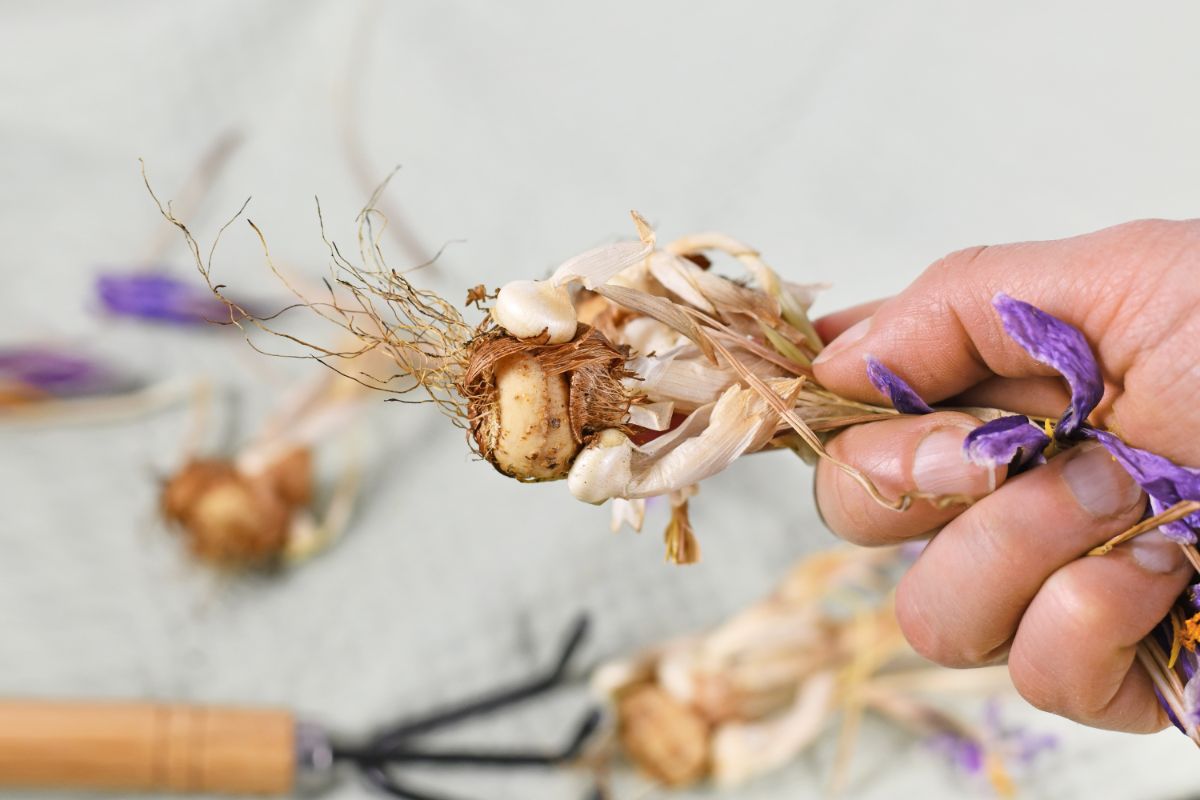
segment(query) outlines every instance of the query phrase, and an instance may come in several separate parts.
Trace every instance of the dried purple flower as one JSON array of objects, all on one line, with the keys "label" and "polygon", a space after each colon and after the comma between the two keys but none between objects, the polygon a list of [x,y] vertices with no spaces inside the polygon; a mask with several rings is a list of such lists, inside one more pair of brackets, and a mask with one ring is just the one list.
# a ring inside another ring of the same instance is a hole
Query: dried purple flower
[{"label": "dried purple flower", "polygon": [[1103,381],[1099,366],[1087,341],[1081,332],[1072,326],[1029,304],[1000,293],[993,298],[993,304],[999,313],[1005,330],[1009,336],[1036,360],[1055,369],[1068,381],[1072,395],[1070,405],[1060,419],[1055,432],[1057,437],[1070,438],[1075,434],[1103,396]]},{"label": "dried purple flower", "polygon": [[[929,745],[944,755],[958,768],[969,775],[981,776],[990,771],[988,767],[989,755],[995,762],[992,769],[1004,762],[1014,762],[1027,767],[1041,754],[1058,746],[1058,740],[1053,735],[1033,733],[1023,727],[1007,725],[1002,720],[1000,704],[994,697],[985,706],[982,725],[977,735],[966,734],[960,731],[945,731],[930,738]],[[992,773],[989,777],[995,780],[998,776]],[[1000,776],[1003,781],[1007,776]]]},{"label": "dried purple flower", "polygon": [[984,466],[998,466],[1012,463],[1015,468],[1035,463],[1045,463],[1042,452],[1052,439],[1025,416],[1015,415],[999,418],[986,423],[969,433],[964,441],[964,451],[967,459],[973,463]]},{"label": "dried purple flower", "polygon": [[157,272],[144,271],[131,273],[108,273],[97,276],[96,287],[100,300],[107,311],[117,315],[135,317],[146,320],[175,323],[229,322],[231,310],[206,288]]},{"label": "dried purple flower", "polygon": [[1159,689],[1155,686],[1154,692],[1160,705],[1165,711],[1170,722],[1173,726],[1186,735],[1187,732],[1167,701]]},{"label": "dried purple flower", "polygon": [[1186,734],[1194,738],[1198,735],[1197,729],[1200,724],[1200,676],[1194,675],[1185,684],[1182,694],[1182,709],[1184,717],[1178,721]]},{"label": "dried purple flower", "polygon": [[957,768],[970,775],[977,775],[983,772],[984,758],[983,747],[977,742],[967,737],[947,732],[930,737],[929,746],[945,757]]},{"label": "dried purple flower", "polygon": [[876,389],[887,396],[894,408],[902,413],[915,415],[933,413],[933,409],[902,379],[873,356],[868,355],[866,359],[868,379]]},{"label": "dried purple flower", "polygon": [[[1087,429],[1084,434],[1099,441],[1134,479],[1150,497],[1151,510],[1157,514],[1183,500],[1200,500],[1200,470],[1178,465],[1166,458],[1128,445],[1115,435],[1101,430]],[[1200,512],[1196,512],[1180,520],[1160,526],[1162,533],[1176,542],[1194,544],[1197,540],[1197,533],[1200,529]]]},{"label": "dried purple flower", "polygon": [[69,397],[99,393],[116,389],[119,382],[113,374],[96,363],[78,354],[65,352],[45,346],[27,346],[0,349],[0,382],[15,383],[55,397]]}]

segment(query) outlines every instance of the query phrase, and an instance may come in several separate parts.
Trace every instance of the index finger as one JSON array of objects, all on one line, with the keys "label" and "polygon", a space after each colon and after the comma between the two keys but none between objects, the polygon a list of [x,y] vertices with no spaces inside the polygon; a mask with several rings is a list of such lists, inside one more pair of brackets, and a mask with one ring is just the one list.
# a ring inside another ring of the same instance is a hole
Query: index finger
[{"label": "index finger", "polygon": [[867,353],[898,370],[916,392],[931,403],[955,396],[991,376],[1022,378],[1057,375],[1053,369],[1037,362],[1007,335],[991,301],[1001,291],[1031,304],[1081,330],[1098,351],[1101,364],[1114,374],[1122,374],[1137,352],[1137,337],[1124,336],[1115,323],[1126,304],[1141,304],[1155,288],[1143,275],[1147,260],[1163,262],[1175,256],[1172,239],[1181,223],[1158,221],[1126,224],[1072,239],[975,248],[958,252],[935,263],[901,294],[878,307],[872,316],[843,332],[814,362],[815,375],[822,385],[853,400],[877,401],[862,362]]}]

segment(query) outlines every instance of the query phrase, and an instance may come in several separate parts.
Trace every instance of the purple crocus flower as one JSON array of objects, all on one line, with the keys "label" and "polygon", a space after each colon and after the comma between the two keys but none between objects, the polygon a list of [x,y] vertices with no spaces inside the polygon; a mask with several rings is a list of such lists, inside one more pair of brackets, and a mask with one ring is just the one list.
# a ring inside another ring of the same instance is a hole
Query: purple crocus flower
[{"label": "purple crocus flower", "polygon": [[984,775],[986,760],[989,752],[1005,761],[1027,767],[1041,754],[1057,747],[1059,741],[1052,735],[1031,732],[1020,726],[1006,725],[1002,720],[1000,704],[994,697],[985,706],[979,738],[957,732],[945,731],[930,738],[929,745],[945,756],[959,769],[968,775],[979,776]]},{"label": "purple crocus flower", "polygon": [[[1076,439],[1082,426],[1103,395],[1103,379],[1097,362],[1085,337],[1077,329],[1029,304],[999,292],[993,300],[1006,333],[1037,361],[1052,367],[1065,377],[1071,389],[1071,401],[1055,427],[1054,436],[1060,440]],[[1050,441],[1041,429],[1024,416],[1002,417],[986,424],[971,433],[964,444],[967,458],[977,464],[993,466],[1017,459],[1015,467],[1044,462],[1041,452]]]},{"label": "purple crocus flower", "polygon": [[1033,463],[1040,464],[1045,462],[1043,451],[1052,439],[1022,414],[1001,417],[986,423],[969,433],[964,442],[964,451],[968,460],[976,464],[995,467],[1012,463],[1015,467],[1022,467]]},{"label": "purple crocus flower", "polygon": [[1182,693],[1183,719],[1178,721],[1181,725],[1182,730],[1188,735],[1195,738],[1200,724],[1200,675],[1193,674],[1191,678],[1187,680]]},{"label": "purple crocus flower", "polygon": [[885,366],[875,357],[868,355],[866,359],[868,379],[876,389],[887,396],[894,408],[902,413],[916,415],[933,413],[933,409],[902,379]]},{"label": "purple crocus flower", "polygon": [[[1052,366],[1064,376],[1071,388],[1071,401],[1055,429],[1055,438],[1064,441],[1084,437],[1096,439],[1110,452],[1150,497],[1151,512],[1158,514],[1182,500],[1200,500],[1200,470],[1178,465],[1163,457],[1128,445],[1111,433],[1086,427],[1086,419],[1103,396],[1103,382],[1098,364],[1081,331],[1031,305],[1000,293],[993,299],[1006,330],[1018,344],[1039,362]],[[995,463],[990,459],[1002,456],[1019,440],[1027,441],[1030,447],[1045,435],[1024,417],[1005,418],[984,425],[969,436],[964,446],[968,459],[982,463]],[[1165,536],[1182,543],[1195,543],[1200,525],[1199,512],[1160,527]],[[1028,452],[1019,446],[1014,451]]]},{"label": "purple crocus flower", "polygon": [[[1183,500],[1200,500],[1200,470],[1178,465],[1162,456],[1129,446],[1118,437],[1105,431],[1088,429],[1085,434],[1099,441],[1146,492],[1150,499],[1151,510],[1157,515]],[[1180,543],[1193,544],[1197,541],[1196,531],[1200,529],[1200,511],[1171,523],[1165,524],[1159,528],[1165,536]]]},{"label": "purple crocus flower", "polygon": [[231,309],[206,288],[159,272],[144,271],[142,272],[101,274],[96,281],[98,295],[106,311],[116,315],[134,317],[145,320],[181,324],[231,321]]},{"label": "purple crocus flower", "polygon": [[120,381],[108,370],[81,355],[53,349],[47,346],[32,346],[0,348],[0,382],[10,382],[22,385],[55,397],[70,397],[101,393],[117,389]]},{"label": "purple crocus flower", "polygon": [[984,758],[984,750],[980,743],[962,735],[946,732],[931,737],[928,743],[931,748],[945,757],[958,769],[969,775],[977,775],[983,772]]},{"label": "purple crocus flower", "polygon": [[1036,360],[1055,369],[1066,379],[1071,389],[1071,401],[1054,430],[1057,438],[1070,438],[1075,434],[1101,399],[1103,394],[1103,380],[1099,366],[1086,339],[1079,330],[1027,303],[1014,299],[1003,293],[997,293],[992,302],[999,313],[1005,330],[1009,336]]},{"label": "purple crocus flower", "polygon": [[[1086,420],[1104,395],[1101,370],[1083,334],[1072,326],[1031,305],[1002,293],[995,295],[994,304],[1009,335],[1036,360],[1057,369],[1071,387],[1071,401],[1054,429],[1054,438],[1064,444],[1088,437],[1098,440],[1126,470],[1150,497],[1150,509],[1155,515],[1184,500],[1200,500],[1200,469],[1177,465],[1165,457],[1129,446],[1111,433],[1086,426]],[[970,462],[990,466],[1011,462],[1014,469],[1044,461],[1042,451],[1050,441],[1044,432],[1025,416],[1000,417],[977,428],[964,440],[964,453]],[[873,385],[892,399],[893,406],[906,413],[928,413],[933,410],[900,378],[872,357],[867,357],[867,371]],[[1163,534],[1180,543],[1195,544],[1200,527],[1200,511],[1161,527]]]}]

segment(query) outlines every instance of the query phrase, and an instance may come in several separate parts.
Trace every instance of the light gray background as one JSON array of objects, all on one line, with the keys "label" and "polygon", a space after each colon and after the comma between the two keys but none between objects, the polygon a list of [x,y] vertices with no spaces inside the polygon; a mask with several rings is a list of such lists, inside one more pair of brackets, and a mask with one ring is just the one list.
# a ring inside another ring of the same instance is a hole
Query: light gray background
[{"label": "light gray background", "polygon": [[[1067,235],[1142,216],[1194,216],[1200,182],[1199,11],[1190,3],[952,3],[321,3],[3,3],[0,22],[0,343],[47,338],[114,359],[147,376],[207,376],[232,388],[221,419],[250,431],[288,381],[316,367],[255,357],[236,336],[155,329],[101,319],[90,296],[97,264],[136,264],[164,228],[139,181],[136,158],[144,157],[157,188],[169,197],[216,136],[235,127],[246,140],[193,223],[204,242],[245,197],[282,263],[315,277],[325,264],[311,197],[319,193],[334,238],[350,243],[353,218],[373,182],[402,161],[386,203],[428,249],[462,238],[422,281],[456,300],[465,286],[540,274],[568,255],[630,231],[627,210],[639,208],[667,239],[692,230],[721,229],[755,244],[792,279],[834,282],[819,312],[898,290],[938,255],[971,244]],[[831,543],[811,509],[808,468],[783,456],[754,457],[707,484],[694,506],[705,562],[688,570],[664,566],[657,534],[609,536],[606,513],[574,502],[562,486],[519,488],[469,459],[459,437],[432,409],[376,404],[367,412],[372,491],[350,538],[326,557],[280,580],[219,580],[187,563],[154,519],[155,478],[174,465],[189,418],[184,409],[106,427],[0,429],[0,695],[135,697],[284,705],[349,733],[525,673],[542,662],[575,610],[591,609],[597,622],[587,661],[713,622],[764,592],[798,555]],[[1200,780],[1200,755],[1177,733],[1137,738],[1086,730],[1010,702],[1016,717],[1063,736],[1063,746],[1026,785],[1025,797],[1183,797]],[[867,730],[849,797],[987,795],[882,725]],[[584,702],[579,689],[478,730],[482,741],[555,741]],[[239,222],[217,256],[217,277],[252,296],[277,296],[250,232]],[[500,775],[449,781],[478,797],[580,797],[580,776]],[[817,796],[827,777],[829,745],[809,758],[736,794],[739,798]],[[344,133],[347,124],[365,155],[367,179],[355,178]],[[636,780],[623,780],[621,798],[646,797]],[[348,779],[336,797],[361,797],[364,789]],[[181,271],[189,268],[177,242],[167,255]],[[339,449],[322,454],[324,471],[337,468]],[[393,249],[396,266],[414,263],[415,254]]]}]

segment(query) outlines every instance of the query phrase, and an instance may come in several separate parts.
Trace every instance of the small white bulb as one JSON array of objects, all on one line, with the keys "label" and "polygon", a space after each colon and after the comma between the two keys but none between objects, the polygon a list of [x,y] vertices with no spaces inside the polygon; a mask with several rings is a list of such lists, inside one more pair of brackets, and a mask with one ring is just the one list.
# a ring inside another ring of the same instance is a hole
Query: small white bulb
[{"label": "small white bulb", "polygon": [[608,429],[601,432],[595,441],[578,454],[568,474],[568,487],[574,497],[586,503],[600,504],[610,499],[623,496],[632,480],[632,468],[633,444],[624,434],[615,429]]},{"label": "small white bulb", "polygon": [[521,339],[535,338],[546,332],[549,336],[549,343],[556,344],[569,342],[574,338],[578,323],[576,311],[566,286],[557,286],[548,281],[517,280],[507,284],[500,289],[491,314],[495,322],[512,336]]}]

